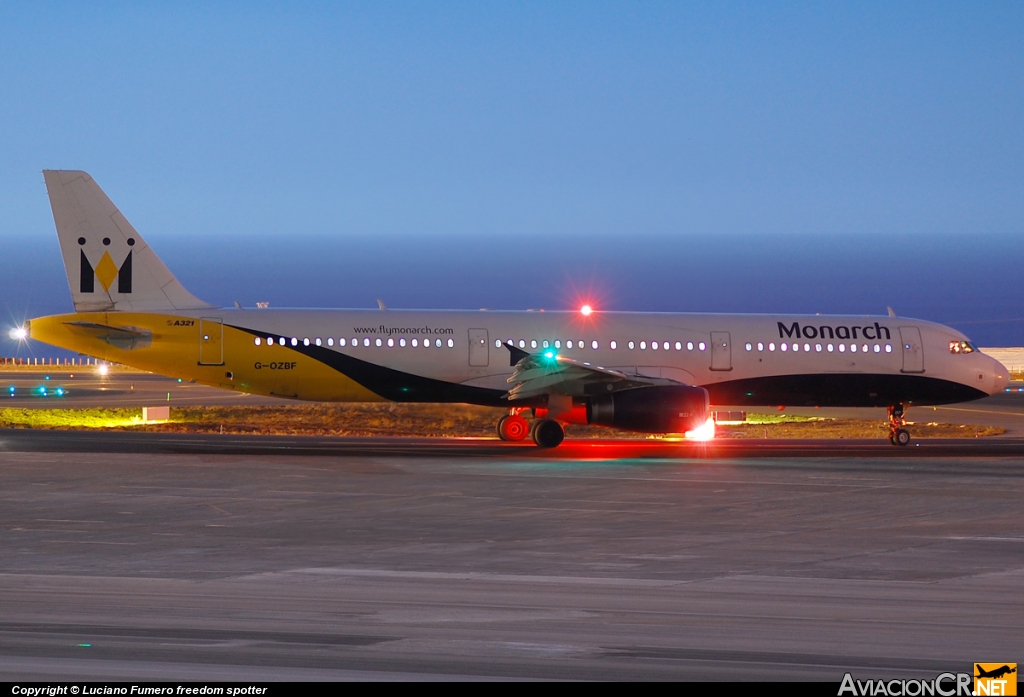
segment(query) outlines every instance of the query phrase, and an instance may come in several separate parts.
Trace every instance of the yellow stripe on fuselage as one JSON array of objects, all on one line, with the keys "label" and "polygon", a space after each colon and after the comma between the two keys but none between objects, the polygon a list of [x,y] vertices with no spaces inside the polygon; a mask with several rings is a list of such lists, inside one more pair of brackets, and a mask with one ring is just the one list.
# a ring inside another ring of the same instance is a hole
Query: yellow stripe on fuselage
[{"label": "yellow stripe on fuselage", "polygon": [[[204,363],[219,361],[221,347],[223,364],[200,364],[200,350],[203,340],[200,318],[148,313],[79,313],[46,317],[30,320],[30,338],[68,350],[167,376],[249,393],[318,401],[360,402],[385,401],[379,396],[338,371],[287,346],[255,346],[253,335],[226,325],[223,329],[223,343],[212,356],[203,354]],[[127,351],[95,336],[97,332],[82,329],[87,324],[121,328],[135,332],[150,332],[152,336],[148,344]]]}]

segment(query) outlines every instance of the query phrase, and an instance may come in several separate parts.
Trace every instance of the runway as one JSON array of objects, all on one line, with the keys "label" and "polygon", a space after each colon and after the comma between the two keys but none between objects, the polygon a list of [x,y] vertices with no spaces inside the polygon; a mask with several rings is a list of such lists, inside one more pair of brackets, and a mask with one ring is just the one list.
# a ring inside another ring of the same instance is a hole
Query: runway
[{"label": "runway", "polygon": [[[972,661],[1014,661],[1024,641],[1024,519],[1020,515],[1024,476],[1018,445],[999,455],[885,446],[879,451],[807,452],[758,457],[723,451],[710,456],[607,447],[600,457],[478,441],[430,447],[422,443],[327,443],[333,439],[244,439],[145,434],[60,434],[0,433],[0,680],[173,679],[815,679],[838,683],[846,670],[858,678],[934,677],[938,672],[968,670]],[[994,438],[958,445],[984,448]]]},{"label": "runway", "polygon": [[267,455],[432,458],[480,458],[576,461],[638,459],[806,458],[872,458],[890,460],[960,457],[1024,457],[1024,438],[995,437],[960,439],[915,439],[908,447],[896,447],[881,439],[764,440],[756,439],[719,439],[709,442],[654,439],[617,440],[607,439],[566,440],[559,447],[549,450],[537,448],[531,441],[503,442],[495,438],[453,438],[274,436],[213,434],[181,434],[152,432],[69,430],[0,429],[0,451],[87,453]]}]

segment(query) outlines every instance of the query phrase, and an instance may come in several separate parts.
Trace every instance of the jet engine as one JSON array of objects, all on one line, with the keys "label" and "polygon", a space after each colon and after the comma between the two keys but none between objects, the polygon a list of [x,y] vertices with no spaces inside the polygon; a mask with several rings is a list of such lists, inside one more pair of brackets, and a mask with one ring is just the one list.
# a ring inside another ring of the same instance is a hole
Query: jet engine
[{"label": "jet engine", "polygon": [[693,430],[705,424],[710,416],[708,391],[700,387],[679,385],[642,387],[594,397],[587,402],[587,423],[629,430],[653,433],[682,433]]}]

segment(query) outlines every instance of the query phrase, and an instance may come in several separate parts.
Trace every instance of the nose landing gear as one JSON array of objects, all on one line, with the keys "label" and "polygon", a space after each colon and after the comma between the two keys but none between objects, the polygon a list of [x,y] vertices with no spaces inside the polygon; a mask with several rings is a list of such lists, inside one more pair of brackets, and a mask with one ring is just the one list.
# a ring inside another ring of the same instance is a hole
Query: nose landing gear
[{"label": "nose landing gear", "polygon": [[904,417],[905,411],[905,406],[901,403],[888,408],[889,426],[890,431],[889,436],[889,440],[892,445],[904,446],[908,445],[911,439],[909,431],[905,428],[906,422]]}]

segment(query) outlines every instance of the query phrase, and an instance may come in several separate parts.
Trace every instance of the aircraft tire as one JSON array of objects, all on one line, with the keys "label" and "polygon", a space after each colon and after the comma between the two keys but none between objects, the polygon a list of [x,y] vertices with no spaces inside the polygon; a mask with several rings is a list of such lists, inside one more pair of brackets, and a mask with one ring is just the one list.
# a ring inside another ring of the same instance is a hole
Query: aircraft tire
[{"label": "aircraft tire", "polygon": [[910,432],[903,428],[895,430],[894,437],[894,441],[896,445],[901,446],[907,446],[911,439]]},{"label": "aircraft tire", "polygon": [[525,439],[530,432],[530,428],[529,424],[525,418],[519,415],[506,415],[500,419],[497,425],[497,433],[500,439],[504,441],[521,441]]},{"label": "aircraft tire", "polygon": [[532,430],[532,436],[534,441],[538,447],[547,449],[557,447],[564,439],[564,430],[560,423],[554,420],[544,420],[535,424]]}]

